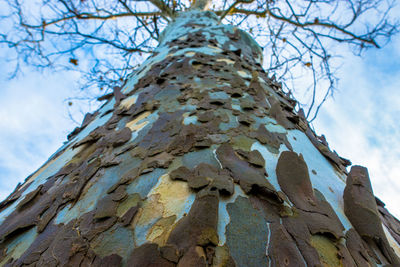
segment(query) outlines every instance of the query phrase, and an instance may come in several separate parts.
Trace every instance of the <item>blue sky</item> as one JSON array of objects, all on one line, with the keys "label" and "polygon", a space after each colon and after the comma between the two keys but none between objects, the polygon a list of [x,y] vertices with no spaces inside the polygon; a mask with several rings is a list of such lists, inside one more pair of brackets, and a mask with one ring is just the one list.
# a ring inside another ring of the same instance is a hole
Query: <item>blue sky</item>
[{"label": "blue sky", "polygon": [[348,56],[344,57],[345,62],[339,72],[340,81],[339,90],[335,95],[334,99],[330,99],[321,112],[315,124],[315,128],[319,134],[325,134],[331,148],[337,151],[342,156],[351,160],[353,164],[366,166],[368,168],[375,195],[385,202],[391,212],[400,218],[400,139],[400,126],[399,122],[400,106],[400,62],[400,39],[397,35],[390,44],[379,50],[370,50],[361,57]]},{"label": "blue sky", "polygon": [[[317,133],[325,135],[332,149],[337,151],[340,156],[350,159],[355,164],[366,166],[369,171],[375,194],[386,203],[390,211],[400,218],[400,129],[399,119],[400,109],[400,37],[396,36],[390,44],[379,50],[369,50],[361,58],[344,51],[343,64],[338,73],[340,80],[338,91],[324,106],[314,124]],[[71,73],[41,73],[28,69],[17,79],[9,81],[6,76],[8,63],[0,59],[0,100],[0,199],[4,199],[15,187],[18,182],[22,182],[26,177],[40,167],[64,142],[68,133],[76,126],[68,116],[66,98],[76,95],[78,75]],[[82,114],[76,111],[74,118],[81,122]],[[1,50],[1,54],[7,51]]]}]

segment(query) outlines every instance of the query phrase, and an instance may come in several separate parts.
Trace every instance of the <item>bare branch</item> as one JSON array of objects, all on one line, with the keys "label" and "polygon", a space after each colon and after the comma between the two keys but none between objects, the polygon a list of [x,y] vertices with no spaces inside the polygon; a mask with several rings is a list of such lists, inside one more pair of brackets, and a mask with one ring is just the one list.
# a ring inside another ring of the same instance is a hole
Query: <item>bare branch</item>
[{"label": "bare branch", "polygon": [[168,5],[166,5],[164,1],[160,0],[149,0],[152,4],[156,6],[162,13],[163,16],[166,17],[173,18],[175,17],[174,13],[170,8]]},{"label": "bare branch", "polygon": [[225,17],[228,14],[234,10],[237,5],[241,4],[246,3],[248,4],[253,2],[255,0],[239,0],[235,1],[233,4],[232,3],[230,7],[221,13],[223,14],[220,15],[220,21],[222,21]]},{"label": "bare branch", "polygon": [[[250,33],[264,49],[265,69],[281,83],[285,92],[294,94],[304,109],[309,119],[314,120],[322,104],[332,95],[337,85],[335,59],[340,55],[334,47],[342,44],[349,45],[357,55],[367,48],[380,47],[399,31],[399,22],[391,13],[395,0],[345,0],[341,1],[325,0],[296,1],[284,0],[225,0],[221,1],[201,0],[194,1],[180,0],[111,0],[107,1],[97,0],[72,1],[64,0],[38,0],[40,5],[33,5],[29,1],[13,0],[5,0],[10,12],[6,14],[1,14],[0,20],[11,27],[0,29],[0,43],[10,48],[9,59],[15,63],[11,76],[17,75],[24,64],[29,64],[41,69],[49,68],[74,70],[83,74],[84,79],[83,86],[90,88],[102,88],[103,92],[122,82],[127,75],[151,53],[156,46],[160,32],[181,12],[195,8],[203,10],[211,3],[214,11],[224,22],[232,24]],[[299,89],[297,81],[306,80]]]}]

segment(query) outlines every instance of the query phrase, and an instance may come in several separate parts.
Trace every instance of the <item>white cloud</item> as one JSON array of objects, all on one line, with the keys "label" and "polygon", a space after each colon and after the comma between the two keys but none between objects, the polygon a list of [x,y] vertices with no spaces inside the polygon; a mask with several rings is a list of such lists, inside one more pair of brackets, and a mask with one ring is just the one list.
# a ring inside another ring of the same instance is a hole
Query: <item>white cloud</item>
[{"label": "white cloud", "polygon": [[32,72],[12,81],[1,80],[0,116],[0,199],[5,198],[15,187],[18,182],[22,182],[25,178],[41,166],[49,157],[53,153],[59,148],[66,139],[67,133],[73,129],[74,125],[67,115],[64,99],[75,93],[71,90],[76,75],[67,75],[64,73],[56,73],[45,75]]},{"label": "white cloud", "polygon": [[340,92],[335,95],[335,100],[330,100],[323,109],[315,125],[318,132],[326,135],[331,148],[336,150],[342,156],[348,158],[356,165],[361,165],[368,168],[374,192],[386,205],[386,206],[396,217],[400,217],[400,171],[400,126],[398,122],[398,114],[400,114],[400,95],[397,88],[400,83],[400,66],[396,61],[400,52],[400,38],[395,38],[390,46],[380,50],[370,51],[362,58],[347,56],[347,61],[341,70]]}]

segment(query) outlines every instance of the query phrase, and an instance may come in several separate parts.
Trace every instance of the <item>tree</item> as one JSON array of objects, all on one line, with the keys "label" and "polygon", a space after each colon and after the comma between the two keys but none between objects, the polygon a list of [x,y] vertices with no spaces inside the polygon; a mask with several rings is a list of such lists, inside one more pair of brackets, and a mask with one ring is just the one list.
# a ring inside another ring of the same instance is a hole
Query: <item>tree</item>
[{"label": "tree", "polygon": [[[122,87],[115,87],[113,93],[101,97],[107,102],[93,114],[87,114],[81,126],[71,133],[66,144],[0,204],[0,263],[13,266],[29,265],[50,266],[60,265],[191,266],[399,266],[400,223],[384,208],[384,204],[374,197],[366,168],[354,165],[348,174],[345,167],[351,163],[330,151],[326,141],[311,130],[303,111],[295,112],[296,102],[262,69],[262,50],[248,34],[236,27],[219,23],[221,17],[206,9],[206,3],[199,1],[189,10],[175,14],[164,2],[153,1],[163,16],[174,18],[159,36],[159,44],[152,54],[126,81]],[[222,17],[234,10],[234,6],[219,13]]]}]

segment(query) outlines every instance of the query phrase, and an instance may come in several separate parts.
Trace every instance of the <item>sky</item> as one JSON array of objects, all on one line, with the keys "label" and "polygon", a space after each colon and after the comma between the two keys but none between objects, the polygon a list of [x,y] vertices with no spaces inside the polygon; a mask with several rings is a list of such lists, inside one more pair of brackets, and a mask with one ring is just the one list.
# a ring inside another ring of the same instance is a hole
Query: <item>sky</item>
[{"label": "sky", "polygon": [[336,150],[340,156],[350,159],[354,165],[367,166],[375,195],[381,199],[389,210],[398,218],[400,218],[400,127],[399,119],[400,109],[400,38],[398,34],[388,45],[381,49],[369,50],[361,57],[349,55],[344,58],[344,63],[338,74],[340,81],[339,88],[334,97],[326,103],[314,125],[318,134],[325,134],[331,149]]},{"label": "sky", "polygon": [[[388,45],[381,49],[369,50],[360,57],[344,52],[343,63],[337,74],[340,80],[338,89],[333,98],[329,99],[322,109],[314,125],[316,133],[325,135],[331,149],[336,151],[340,156],[350,159],[354,165],[361,165],[368,168],[375,195],[381,199],[392,214],[400,219],[400,126],[399,122],[400,108],[400,36],[396,36]],[[19,182],[23,182],[25,178],[36,170],[66,141],[66,137],[76,126],[68,115],[68,104],[66,99],[77,94],[77,82],[79,75],[70,72],[42,73],[28,68],[17,79],[7,80],[8,64],[1,56],[7,51],[3,49],[0,53],[0,201],[8,196]],[[81,122],[83,114],[76,112],[73,117]]]}]

